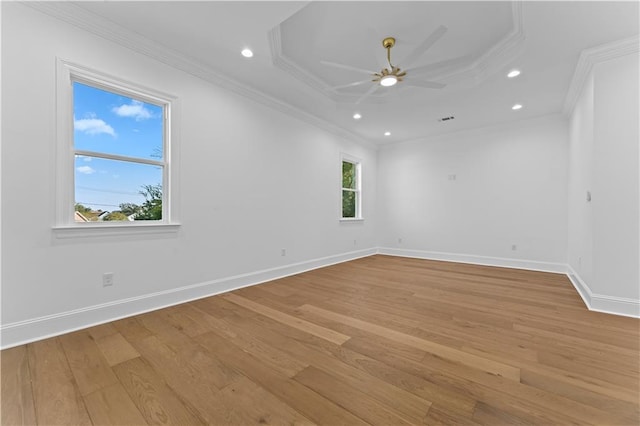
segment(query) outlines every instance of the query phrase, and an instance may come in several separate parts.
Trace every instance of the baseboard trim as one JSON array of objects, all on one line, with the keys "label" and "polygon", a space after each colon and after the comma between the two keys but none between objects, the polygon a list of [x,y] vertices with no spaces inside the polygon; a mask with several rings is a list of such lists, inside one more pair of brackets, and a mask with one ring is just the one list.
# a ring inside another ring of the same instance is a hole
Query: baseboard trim
[{"label": "baseboard trim", "polygon": [[586,283],[572,267],[568,265],[568,271],[567,275],[573,285],[582,298],[585,304],[589,310],[599,312],[616,315],[636,318],[640,318],[640,300],[617,297],[593,293]]},{"label": "baseboard trim", "polygon": [[567,265],[559,263],[545,262],[515,259],[451,253],[404,249],[390,248],[380,247],[377,253],[386,255],[433,260],[491,266],[529,270],[558,273],[567,273]]},{"label": "baseboard trim", "polygon": [[593,293],[587,284],[570,265],[566,264],[524,260],[492,257],[450,253],[380,247],[377,254],[452,262],[521,269],[565,274],[568,278],[590,311],[600,312],[614,315],[640,318],[640,300],[610,296]]},{"label": "baseboard trim", "polygon": [[589,310],[592,310],[591,301],[592,297],[592,293],[589,287],[575,271],[570,265],[567,265],[568,270],[567,272],[567,276]]},{"label": "baseboard trim", "polygon": [[0,349],[5,349],[43,339],[135,315],[246,287],[324,267],[373,255],[377,253],[376,247],[362,250],[349,252],[229,277],[204,282],[163,291],[115,301],[60,313],[2,325],[0,329]]},{"label": "baseboard trim", "polygon": [[570,265],[556,263],[428,251],[379,247],[344,253],[229,277],[204,282],[163,291],[115,301],[60,313],[7,324],[0,325],[0,349],[5,349],[139,314],[254,285],[320,268],[377,254],[413,258],[531,270],[566,274],[589,310],[616,315],[640,318],[640,301],[632,299],[595,294]]}]

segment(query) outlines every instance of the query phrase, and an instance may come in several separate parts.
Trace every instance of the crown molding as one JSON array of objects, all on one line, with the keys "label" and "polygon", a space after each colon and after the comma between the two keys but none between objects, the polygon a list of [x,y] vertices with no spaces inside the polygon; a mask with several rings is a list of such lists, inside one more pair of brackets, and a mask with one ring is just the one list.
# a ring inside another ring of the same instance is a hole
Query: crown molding
[{"label": "crown molding", "polygon": [[562,111],[564,115],[569,116],[573,111],[587,79],[592,70],[594,65],[631,54],[640,52],[640,37],[637,35],[631,37],[583,50],[580,55],[565,99]]},{"label": "crown molding", "polygon": [[269,45],[271,53],[273,65],[281,69],[325,95],[329,96],[332,100],[337,101],[330,91],[326,90],[327,86],[323,81],[299,66],[293,61],[284,55],[282,49],[282,39],[281,26],[277,25],[269,31]]},{"label": "crown molding", "polygon": [[139,53],[196,77],[216,86],[223,88],[326,131],[340,138],[355,142],[368,148],[377,149],[377,145],[348,130],[327,121],[297,107],[269,95],[253,87],[249,86],[218,72],[209,66],[191,57],[176,51],[91,12],[72,2],[58,2],[38,1],[32,2],[22,1],[20,3],[33,9]]},{"label": "crown molding", "polygon": [[[428,75],[429,79],[435,81],[444,80],[454,82],[465,80],[472,80],[474,84],[478,84],[490,76],[496,70],[501,68],[511,61],[520,51],[521,46],[525,39],[522,23],[522,0],[515,0],[511,2],[512,11],[511,15],[512,23],[512,29],[500,40],[479,57],[469,64],[452,68],[447,66]],[[360,98],[362,94],[346,94],[332,88],[324,81],[306,69],[298,65],[295,60],[286,56],[283,51],[281,42],[282,38],[281,27],[280,24],[270,31],[269,40],[273,64],[335,102],[354,102]],[[380,96],[373,95],[368,97],[365,103],[378,103]]]}]

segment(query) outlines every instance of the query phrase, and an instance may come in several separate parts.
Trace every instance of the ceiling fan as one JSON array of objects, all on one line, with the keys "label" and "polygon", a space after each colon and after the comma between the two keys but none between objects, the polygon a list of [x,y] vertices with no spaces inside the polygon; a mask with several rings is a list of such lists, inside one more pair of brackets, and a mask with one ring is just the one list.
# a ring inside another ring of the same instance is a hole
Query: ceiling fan
[{"label": "ceiling fan", "polygon": [[[382,40],[382,45],[387,51],[387,61],[388,67],[383,68],[380,72],[376,72],[338,63],[326,61],[320,61],[324,65],[369,74],[371,78],[338,86],[332,87],[332,89],[339,89],[357,86],[368,83],[374,83],[368,91],[356,101],[356,105],[382,87],[389,87],[401,82],[406,85],[432,89],[442,89],[447,85],[437,82],[417,79],[413,76],[418,76],[422,74],[448,66],[455,65],[465,60],[466,57],[455,58],[426,65],[403,70],[397,66],[393,65],[391,61],[391,49],[396,45],[396,39],[393,37],[387,37]],[[447,28],[441,25],[413,50],[403,62],[404,66],[409,66],[419,59],[422,54],[439,40],[446,33]]]}]

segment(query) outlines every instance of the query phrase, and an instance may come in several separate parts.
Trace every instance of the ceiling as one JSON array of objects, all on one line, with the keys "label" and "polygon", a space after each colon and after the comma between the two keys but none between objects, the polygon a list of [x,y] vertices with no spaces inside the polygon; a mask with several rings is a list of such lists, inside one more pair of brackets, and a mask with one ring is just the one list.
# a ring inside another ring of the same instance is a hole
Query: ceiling
[{"label": "ceiling", "polygon": [[[98,1],[58,4],[77,14],[94,28],[108,26],[112,31],[103,34],[127,34],[127,43],[159,47],[225,80],[310,117],[344,134],[376,144],[408,140],[561,112],[582,50],[638,35],[639,29],[639,2],[491,2],[423,1],[401,2],[326,1],[186,2],[106,2]],[[378,72],[385,66],[386,53],[380,42],[390,35],[398,40],[391,52],[393,63],[403,69],[461,58],[435,67],[419,77],[409,72],[405,81],[388,88],[379,87],[373,94],[361,99],[374,83],[342,88],[335,87],[369,78],[367,74],[323,64],[327,61]],[[430,49],[412,57],[411,52],[441,25],[448,30]],[[410,79],[425,79],[446,84],[441,90],[409,86]],[[246,47],[253,49],[254,58],[241,57],[240,51]],[[514,67],[522,71],[520,76],[510,79],[505,75]],[[517,102],[524,107],[516,112],[510,109]],[[355,111],[363,115],[359,121],[352,118]],[[438,121],[454,115],[454,120]]]}]

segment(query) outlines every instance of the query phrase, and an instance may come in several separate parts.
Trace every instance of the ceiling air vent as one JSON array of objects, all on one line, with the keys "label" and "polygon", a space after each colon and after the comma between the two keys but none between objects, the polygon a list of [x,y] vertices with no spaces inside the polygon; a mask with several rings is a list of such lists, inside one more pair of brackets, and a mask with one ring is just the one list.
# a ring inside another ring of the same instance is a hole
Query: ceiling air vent
[{"label": "ceiling air vent", "polygon": [[453,120],[456,118],[453,116],[448,116],[450,117],[445,117],[441,118],[437,121],[442,122]]}]

